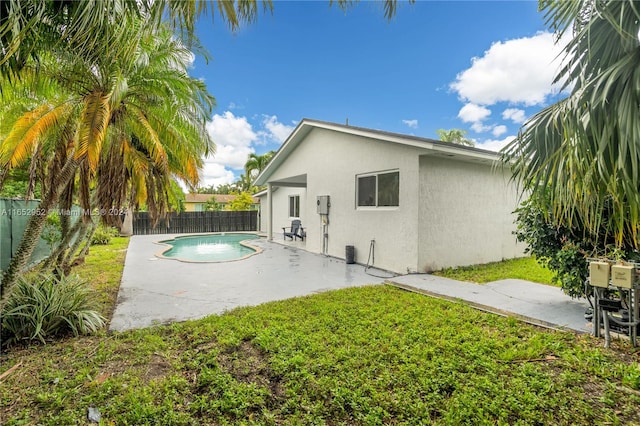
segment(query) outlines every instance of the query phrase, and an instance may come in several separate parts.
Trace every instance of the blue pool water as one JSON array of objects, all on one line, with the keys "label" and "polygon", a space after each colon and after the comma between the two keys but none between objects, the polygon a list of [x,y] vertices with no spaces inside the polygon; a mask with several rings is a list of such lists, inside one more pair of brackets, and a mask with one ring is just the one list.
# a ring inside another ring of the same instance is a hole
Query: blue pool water
[{"label": "blue pool water", "polygon": [[256,253],[258,250],[239,243],[243,241],[260,238],[254,234],[242,234],[232,233],[230,234],[220,234],[202,235],[178,237],[168,240],[159,241],[159,243],[171,246],[170,248],[162,252],[161,256],[185,261],[198,262],[214,262],[236,260]]}]

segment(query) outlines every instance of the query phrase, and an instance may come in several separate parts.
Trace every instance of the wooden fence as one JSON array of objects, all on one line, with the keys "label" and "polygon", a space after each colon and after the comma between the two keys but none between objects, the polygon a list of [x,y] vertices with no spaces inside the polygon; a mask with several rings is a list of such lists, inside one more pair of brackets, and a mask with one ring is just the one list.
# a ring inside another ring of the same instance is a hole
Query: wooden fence
[{"label": "wooden fence", "polygon": [[159,221],[155,228],[152,226],[152,222],[147,212],[140,212],[136,213],[133,219],[133,231],[134,235],[168,234],[187,233],[225,232],[246,231],[257,231],[258,227],[258,211],[219,211],[170,213],[167,218]]}]

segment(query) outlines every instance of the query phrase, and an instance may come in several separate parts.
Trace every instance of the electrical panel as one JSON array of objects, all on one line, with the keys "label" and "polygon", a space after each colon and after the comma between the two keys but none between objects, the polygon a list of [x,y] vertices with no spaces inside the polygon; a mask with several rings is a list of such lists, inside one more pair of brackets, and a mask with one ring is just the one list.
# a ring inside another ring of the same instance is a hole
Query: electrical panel
[{"label": "electrical panel", "polygon": [[328,215],[329,213],[330,201],[330,197],[327,195],[317,196],[317,213],[323,215]]},{"label": "electrical panel", "polygon": [[610,264],[607,262],[596,262],[594,261],[589,263],[589,267],[590,285],[597,287],[603,287],[605,288],[609,286],[610,274]]},{"label": "electrical panel", "polygon": [[634,284],[635,280],[635,270],[634,266],[630,265],[614,265],[611,267],[612,273],[612,284],[617,287],[628,288],[632,288]]}]

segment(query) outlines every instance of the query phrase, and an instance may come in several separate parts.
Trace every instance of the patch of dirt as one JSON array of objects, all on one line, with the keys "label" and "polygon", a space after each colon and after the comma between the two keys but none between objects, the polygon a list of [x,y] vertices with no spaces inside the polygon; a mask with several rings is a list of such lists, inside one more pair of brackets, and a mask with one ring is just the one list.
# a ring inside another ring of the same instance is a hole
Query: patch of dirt
[{"label": "patch of dirt", "polygon": [[149,363],[145,365],[145,369],[143,377],[146,381],[150,381],[155,379],[159,379],[164,377],[172,370],[172,366],[166,359],[161,356],[157,354],[153,354]]},{"label": "patch of dirt", "polygon": [[139,374],[140,378],[146,382],[163,378],[173,371],[173,367],[167,359],[158,354],[153,354],[148,362],[141,364],[132,364],[130,360],[124,359],[107,361],[100,366],[100,373],[116,376],[126,372]]},{"label": "patch of dirt", "polygon": [[278,400],[284,399],[285,395],[284,386],[280,378],[275,375],[270,369],[268,361],[268,354],[250,341],[243,341],[239,346],[231,348],[222,353],[218,357],[218,361],[221,368],[225,370],[234,377],[237,381],[249,384],[252,383],[270,390],[271,397],[270,404],[274,404]]}]

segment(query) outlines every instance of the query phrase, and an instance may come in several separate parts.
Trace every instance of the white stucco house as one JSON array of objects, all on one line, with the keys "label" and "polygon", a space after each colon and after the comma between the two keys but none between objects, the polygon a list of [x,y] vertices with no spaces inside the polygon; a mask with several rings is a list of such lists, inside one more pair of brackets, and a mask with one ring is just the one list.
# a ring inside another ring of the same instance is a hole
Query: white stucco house
[{"label": "white stucco house", "polygon": [[356,262],[366,264],[373,245],[374,267],[402,274],[428,272],[447,267],[484,263],[522,256],[524,247],[517,243],[512,232],[515,228],[513,213],[519,202],[517,187],[509,181],[510,172],[499,164],[497,153],[424,138],[307,119],[303,119],[286,140],[257,180],[257,185],[266,185],[268,189],[261,194],[261,231],[266,232],[269,239],[283,239],[282,228],[290,226],[293,219],[300,219],[306,233],[304,249],[344,259],[346,246],[354,246]]}]

